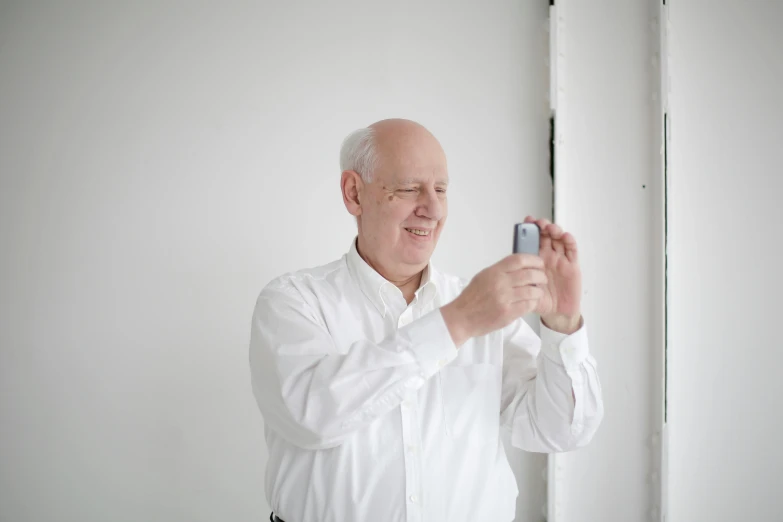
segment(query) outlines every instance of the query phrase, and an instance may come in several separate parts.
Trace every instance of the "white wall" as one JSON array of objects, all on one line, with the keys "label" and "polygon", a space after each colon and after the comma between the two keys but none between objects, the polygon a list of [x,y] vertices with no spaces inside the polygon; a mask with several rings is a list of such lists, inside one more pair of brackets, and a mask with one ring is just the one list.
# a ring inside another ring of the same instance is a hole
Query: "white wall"
[{"label": "white wall", "polygon": [[[556,500],[560,508],[556,522],[658,520],[673,522],[755,520],[779,520],[783,515],[783,497],[778,493],[783,465],[783,450],[778,443],[783,392],[778,373],[783,361],[778,345],[779,301],[783,290],[778,241],[783,215],[780,204],[783,125],[783,106],[780,101],[783,4],[774,1],[728,2],[671,1],[669,9],[668,76],[661,78],[659,2],[647,0],[582,2],[558,0],[565,17],[564,45],[566,117],[561,125],[565,163],[556,180],[557,220],[574,231],[580,241],[585,278],[585,313],[590,324],[591,348],[598,359],[606,406],[605,422],[590,447],[555,459],[560,469]],[[668,418],[666,436],[661,438],[663,360],[663,249],[664,193],[661,156],[661,85],[668,85],[670,129],[668,159]],[[667,469],[659,467],[662,440],[668,444]],[[663,506],[658,485],[661,480],[668,482]]]},{"label": "white wall", "polygon": [[[512,224],[528,214],[547,215],[551,196],[547,168],[546,2],[495,1],[429,4],[410,1],[372,5],[346,2],[236,2],[207,5],[190,2],[18,2],[0,3],[0,274],[0,520],[157,521],[260,520],[268,513],[262,486],[265,459],[261,423],[249,386],[247,351],[250,313],[259,289],[278,273],[331,261],[347,249],[355,229],[339,197],[338,146],[349,130],[387,116],[411,117],[429,126],[443,142],[452,166],[451,217],[435,259],[441,268],[467,277],[509,252]],[[520,520],[539,520],[543,501],[542,456],[512,455],[521,483]],[[596,327],[596,347],[607,347]]]},{"label": "white wall", "polygon": [[658,45],[656,18],[658,3],[647,0],[557,0],[557,10],[563,18],[558,54],[565,73],[562,83],[565,115],[558,118],[563,140],[555,187],[557,221],[575,234],[579,242],[584,281],[583,305],[593,353],[597,360],[605,404],[605,419],[588,447],[555,458],[557,475],[554,522],[624,522],[654,520],[658,499],[656,480],[659,445],[655,436],[661,420],[662,332],[663,187],[660,173],[658,104],[655,98],[660,76],[653,59]]},{"label": "white wall", "polygon": [[704,2],[679,0],[671,2],[671,111],[672,131],[670,181],[670,269],[669,426],[670,435],[669,520],[673,522],[783,519],[783,447],[780,443],[783,397],[780,316],[783,287],[780,238],[782,213],[783,115],[779,85],[783,78],[783,2],[758,0],[746,2]]}]

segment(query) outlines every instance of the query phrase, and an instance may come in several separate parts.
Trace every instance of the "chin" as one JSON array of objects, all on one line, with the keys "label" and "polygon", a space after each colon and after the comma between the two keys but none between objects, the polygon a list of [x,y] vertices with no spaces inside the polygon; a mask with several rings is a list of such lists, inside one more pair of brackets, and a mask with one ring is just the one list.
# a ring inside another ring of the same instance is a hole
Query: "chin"
[{"label": "chin", "polygon": [[404,258],[404,262],[409,265],[421,265],[422,267],[428,264],[433,253],[432,249],[428,249],[425,251],[411,252],[407,252]]}]

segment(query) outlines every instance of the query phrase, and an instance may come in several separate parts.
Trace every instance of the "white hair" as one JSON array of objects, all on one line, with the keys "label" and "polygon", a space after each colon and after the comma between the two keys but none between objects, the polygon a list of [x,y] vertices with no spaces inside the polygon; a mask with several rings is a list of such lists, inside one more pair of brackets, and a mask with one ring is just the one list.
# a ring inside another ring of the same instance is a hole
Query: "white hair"
[{"label": "white hair", "polygon": [[375,141],[375,131],[371,128],[363,128],[355,131],[346,137],[342,144],[340,152],[340,165],[341,171],[351,170],[360,174],[365,183],[371,183],[374,172],[378,165],[378,158]]}]

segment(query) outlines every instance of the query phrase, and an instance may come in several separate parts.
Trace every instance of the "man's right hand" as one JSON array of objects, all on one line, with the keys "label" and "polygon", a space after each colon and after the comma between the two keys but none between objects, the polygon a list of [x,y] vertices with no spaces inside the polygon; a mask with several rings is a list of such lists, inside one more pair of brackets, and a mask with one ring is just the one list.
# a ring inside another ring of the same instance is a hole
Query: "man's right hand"
[{"label": "man's right hand", "polygon": [[512,254],[495,264],[479,272],[459,296],[455,300],[441,308],[441,312],[454,342],[458,347],[471,338],[483,335],[504,327],[522,316],[535,310],[544,292],[542,288],[547,282],[543,260],[536,255],[524,254]]}]

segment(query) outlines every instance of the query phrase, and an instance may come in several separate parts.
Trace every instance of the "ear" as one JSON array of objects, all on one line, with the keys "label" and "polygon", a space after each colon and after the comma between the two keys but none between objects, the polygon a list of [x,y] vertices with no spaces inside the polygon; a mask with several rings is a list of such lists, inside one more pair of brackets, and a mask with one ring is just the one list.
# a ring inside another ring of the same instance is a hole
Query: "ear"
[{"label": "ear", "polygon": [[360,175],[354,171],[343,171],[341,177],[341,189],[344,203],[349,213],[357,218],[362,213],[361,200],[363,196],[364,187],[364,183]]}]

